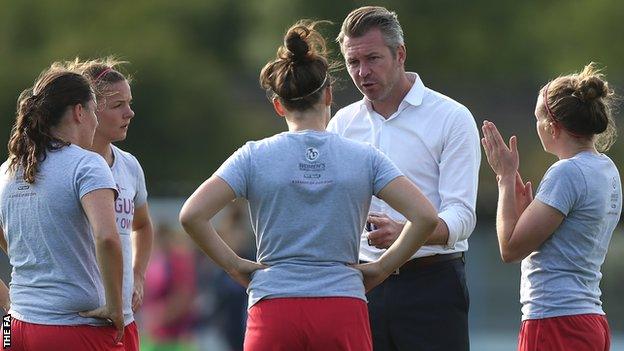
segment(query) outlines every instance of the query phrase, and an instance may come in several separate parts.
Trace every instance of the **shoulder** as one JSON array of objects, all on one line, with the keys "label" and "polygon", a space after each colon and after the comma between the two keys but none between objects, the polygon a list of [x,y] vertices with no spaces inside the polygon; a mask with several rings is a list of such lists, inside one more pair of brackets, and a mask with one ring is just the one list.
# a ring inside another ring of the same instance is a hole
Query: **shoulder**
[{"label": "shoulder", "polygon": [[268,151],[273,148],[275,148],[289,143],[289,139],[286,132],[282,132],[272,136],[257,140],[248,141],[239,148],[238,152],[251,153],[257,152]]},{"label": "shoulder", "polygon": [[373,146],[367,142],[357,140],[348,138],[337,134],[332,133],[332,137],[334,141],[334,145],[339,151],[348,155],[374,155],[377,153],[381,153]]},{"label": "shoulder", "polygon": [[115,162],[119,162],[125,165],[134,169],[140,169],[141,167],[139,162],[137,158],[132,154],[124,150],[123,150],[116,146],[111,144],[111,148],[113,151],[115,158]]},{"label": "shoulder", "polygon": [[584,177],[580,167],[574,159],[563,159],[556,162],[552,165],[549,168],[546,172],[544,178],[551,178],[555,180],[565,178],[573,178]]},{"label": "shoulder", "polygon": [[58,155],[58,157],[62,157],[68,159],[66,160],[72,161],[79,166],[85,166],[83,165],[103,167],[108,169],[109,168],[106,162],[102,156],[95,152],[88,150],[82,148],[73,144],[58,150],[48,153],[51,155]]},{"label": "shoulder", "polygon": [[429,88],[425,87],[425,91],[423,99],[423,103],[433,106],[441,112],[441,115],[458,122],[468,122],[474,123],[474,119],[468,108],[459,102],[453,99],[448,96]]},{"label": "shoulder", "polygon": [[9,172],[9,160],[6,160],[6,161],[1,164],[3,165],[0,165],[0,184],[7,182],[10,178],[11,172]]},{"label": "shoulder", "polygon": [[342,125],[347,124],[358,116],[365,108],[364,104],[364,100],[359,100],[338,110],[333,117],[330,123],[336,123]]}]

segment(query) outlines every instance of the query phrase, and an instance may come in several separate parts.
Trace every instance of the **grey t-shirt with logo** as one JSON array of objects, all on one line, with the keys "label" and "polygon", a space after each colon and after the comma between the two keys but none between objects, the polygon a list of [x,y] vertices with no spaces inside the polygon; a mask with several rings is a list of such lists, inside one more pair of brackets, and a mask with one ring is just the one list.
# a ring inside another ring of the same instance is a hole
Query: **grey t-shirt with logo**
[{"label": "grey t-shirt with logo", "polygon": [[10,286],[11,307],[9,313],[23,322],[50,325],[77,325],[81,324],[106,325],[104,320],[79,317],[78,312],[94,309],[105,304],[104,290],[96,259],[95,246],[92,230],[80,201],[83,196],[95,190],[108,188],[117,190],[109,167],[101,156],[74,145],[70,145],[56,151],[48,151],[46,159],[42,162],[34,184],[27,183],[20,177],[22,173],[20,169],[12,176],[7,171],[8,161],[0,167],[0,216],[2,228],[8,244],[8,253],[12,270]]},{"label": "grey t-shirt with logo", "polygon": [[285,132],[257,142],[248,142],[230,157],[215,173],[229,184],[237,196],[248,199],[253,229],[256,235],[258,261],[270,267],[254,272],[249,289],[249,308],[263,298],[291,297],[352,297],[366,300],[361,272],[349,266],[358,262],[360,235],[364,227],[372,195],[378,194],[388,183],[402,174],[387,157],[370,145],[347,139],[332,133],[307,130],[299,132]]},{"label": "grey t-shirt with logo", "polygon": [[588,152],[582,152],[570,158],[561,160],[552,165],[546,173],[537,192],[536,199],[560,211],[565,217],[562,223],[541,246],[522,261],[521,296],[523,320],[582,314],[603,314],[599,284],[602,276],[600,269],[606,255],[612,234],[620,217],[622,206],[622,191],[619,173],[611,159],[605,155]]},{"label": "grey t-shirt with logo", "polygon": [[123,258],[123,283],[122,288],[124,323],[127,325],[134,320],[132,308],[132,297],[134,282],[132,246],[131,236],[134,213],[135,208],[139,208],[145,204],[147,200],[147,193],[144,173],[137,159],[131,154],[111,145],[114,159],[111,169],[119,194],[115,202],[115,215],[117,227],[120,236]]}]

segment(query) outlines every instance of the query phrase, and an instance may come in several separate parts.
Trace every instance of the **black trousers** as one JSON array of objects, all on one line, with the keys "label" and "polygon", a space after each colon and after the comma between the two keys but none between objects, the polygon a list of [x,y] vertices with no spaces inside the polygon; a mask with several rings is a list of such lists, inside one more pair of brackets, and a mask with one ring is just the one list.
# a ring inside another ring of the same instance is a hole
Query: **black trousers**
[{"label": "black trousers", "polygon": [[400,271],[400,275],[392,275],[382,283],[367,294],[373,342],[373,351],[469,351],[468,315],[469,305],[469,297],[466,284],[464,263],[462,259],[455,259],[408,271]]}]

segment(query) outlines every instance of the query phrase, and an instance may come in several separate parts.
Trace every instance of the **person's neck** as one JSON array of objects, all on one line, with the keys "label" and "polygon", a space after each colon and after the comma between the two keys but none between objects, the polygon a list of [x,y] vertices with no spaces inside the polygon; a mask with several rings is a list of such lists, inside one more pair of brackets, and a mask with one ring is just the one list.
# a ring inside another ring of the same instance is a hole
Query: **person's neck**
[{"label": "person's neck", "polygon": [[92,147],[91,145],[90,150],[95,152],[101,155],[106,161],[109,166],[112,166],[114,160],[113,157],[111,145],[110,141],[106,140],[107,139],[100,138],[96,135],[93,140]]},{"label": "person's neck", "polygon": [[77,130],[68,126],[61,126],[56,128],[51,128],[50,132],[53,137],[61,141],[73,144],[78,146],[82,148],[88,149],[91,145],[86,145],[86,143],[80,138]]},{"label": "person's neck", "polygon": [[400,79],[390,92],[387,97],[381,100],[371,101],[371,105],[375,111],[386,119],[387,119],[398,110],[401,103],[412,87],[414,80],[406,74],[408,73],[403,72]]},{"label": "person's neck", "polygon": [[327,117],[322,114],[325,113],[316,109],[306,111],[300,112],[294,112],[288,113],[285,117],[288,126],[289,132],[296,132],[305,130],[324,131],[326,130],[327,121]]},{"label": "person's neck", "polygon": [[590,151],[588,152],[598,153],[594,145],[593,141],[590,140],[586,142],[581,142],[574,140],[569,139],[564,141],[557,151],[556,156],[560,159],[567,159],[573,157],[581,152]]}]

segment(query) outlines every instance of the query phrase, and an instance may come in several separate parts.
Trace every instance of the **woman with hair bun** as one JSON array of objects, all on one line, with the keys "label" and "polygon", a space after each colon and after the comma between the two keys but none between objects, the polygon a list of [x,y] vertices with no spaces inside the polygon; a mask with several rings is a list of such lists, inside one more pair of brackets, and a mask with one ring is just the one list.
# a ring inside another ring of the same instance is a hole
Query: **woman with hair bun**
[{"label": "woman with hair bun", "polygon": [[6,288],[2,283],[2,306],[8,306],[11,320],[11,350],[124,350],[120,342],[123,335],[121,246],[116,228],[113,205],[117,192],[112,173],[101,156],[88,150],[91,146],[97,124],[95,95],[89,81],[83,76],[55,63],[41,74],[33,87],[24,91],[19,97],[16,118],[9,141],[9,158],[0,168],[0,246],[8,255],[12,269],[10,288],[10,301],[6,301]]},{"label": "woman with hair bun", "polygon": [[560,158],[544,175],[534,199],[530,182],[524,183],[518,171],[519,163],[516,136],[511,136],[508,147],[493,123],[484,120],[482,142],[490,165],[497,176],[499,193],[497,216],[497,233],[501,256],[504,262],[516,262],[522,260],[520,300],[522,307],[522,325],[519,335],[518,350],[589,350],[604,351],[610,348],[610,331],[600,298],[601,265],[604,261],[612,234],[619,220],[622,207],[622,190],[619,172],[612,160],[603,154],[615,141],[615,126],[612,116],[613,91],[593,63],[586,66],[582,72],[559,77],[551,81],[540,90],[535,111],[537,132],[545,151]]},{"label": "woman with hair bun", "polygon": [[[244,347],[247,351],[280,350],[339,350],[368,351],[372,346],[365,292],[381,282],[410,257],[423,243],[436,226],[437,216],[433,206],[423,195],[385,156],[370,145],[349,140],[326,131],[332,99],[330,64],[327,59],[325,41],[315,29],[318,22],[300,21],[289,29],[275,59],[265,65],[260,74],[260,83],[266,90],[278,115],[285,118],[289,131],[258,141],[248,142],[232,155],[185,203],[180,214],[182,225],[199,247],[237,281],[248,288],[249,310]],[[358,264],[358,247],[372,195],[383,199],[409,220],[399,238],[377,262]],[[247,198],[257,245],[257,262],[245,260],[236,255],[219,237],[209,221],[217,212],[237,197]]]}]

